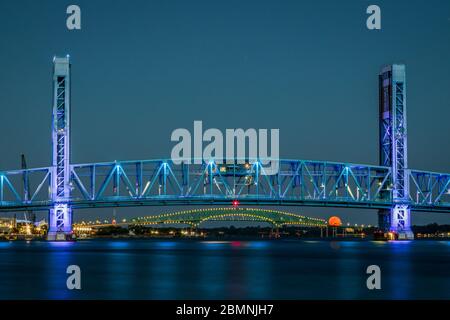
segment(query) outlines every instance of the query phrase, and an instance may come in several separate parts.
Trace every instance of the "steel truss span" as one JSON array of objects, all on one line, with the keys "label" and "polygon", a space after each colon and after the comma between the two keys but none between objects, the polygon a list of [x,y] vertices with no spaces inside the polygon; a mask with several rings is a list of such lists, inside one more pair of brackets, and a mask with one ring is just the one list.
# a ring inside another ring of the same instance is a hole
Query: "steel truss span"
[{"label": "steel truss span", "polygon": [[[52,196],[52,179],[56,172],[54,167],[6,171],[0,172],[0,211],[35,210],[47,210],[55,207],[59,202],[74,208],[111,207],[116,206],[181,205],[196,205],[231,204],[234,199],[244,204],[321,206],[388,209],[397,203],[393,195],[393,181],[391,167],[332,162],[282,159],[279,163],[279,170],[277,174],[271,175],[266,174],[264,167],[259,160],[237,161],[233,164],[220,164],[213,161],[190,165],[188,161],[156,160],[121,161],[103,163],[75,164],[70,165],[70,197],[58,197],[57,203]],[[401,202],[416,211],[450,212],[450,174],[429,172],[406,169],[409,179],[408,200]]]}]

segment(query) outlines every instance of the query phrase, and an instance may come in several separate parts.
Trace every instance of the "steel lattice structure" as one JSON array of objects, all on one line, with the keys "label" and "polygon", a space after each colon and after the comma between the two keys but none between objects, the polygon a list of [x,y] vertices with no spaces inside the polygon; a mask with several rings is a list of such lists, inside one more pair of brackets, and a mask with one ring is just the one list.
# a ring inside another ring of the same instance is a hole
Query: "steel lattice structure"
[{"label": "steel lattice structure", "polygon": [[[165,205],[230,204],[232,200],[238,200],[243,204],[328,206],[387,209],[394,205],[393,189],[391,168],[387,167],[331,162],[299,160],[279,160],[280,169],[277,175],[266,175],[260,161],[249,161],[247,165],[223,165],[211,162],[200,164],[175,164],[170,160],[130,161],[70,165],[70,196],[59,200],[74,209],[82,208],[124,206]],[[4,171],[0,173],[0,211],[35,210],[45,210],[53,207],[51,183],[54,172],[53,167],[35,169]],[[450,174],[407,170],[410,183],[407,203],[414,211],[427,211],[450,212]],[[23,185],[23,176],[28,180],[29,188]],[[26,194],[30,195],[27,201]]]},{"label": "steel lattice structure", "polygon": [[[450,174],[411,170],[407,164],[406,79],[404,65],[392,65],[384,68],[379,77],[380,83],[380,166],[321,161],[278,159],[233,159],[227,159],[227,165],[211,161],[190,165],[191,159],[121,161],[102,163],[70,164],[70,62],[68,57],[54,58],[53,81],[53,118],[52,127],[53,155],[52,166],[43,168],[0,171],[0,211],[37,210],[49,210],[49,239],[58,239],[59,234],[65,235],[72,231],[72,209],[83,208],[124,206],[225,204],[230,205],[233,200],[244,204],[355,207],[380,209],[380,228],[403,233],[405,238],[410,238],[410,210],[425,211],[450,212]],[[279,161],[279,171],[275,174],[267,174],[261,162]]]},{"label": "steel lattice structure", "polygon": [[51,198],[54,205],[50,210],[49,228],[48,239],[56,239],[58,233],[69,233],[72,229],[72,208],[65,203],[65,199],[70,197],[70,118],[70,67],[69,56],[63,58],[54,57],[53,84],[53,98],[52,131],[53,156],[52,163],[53,167],[51,179],[52,182],[51,187],[52,194]]}]

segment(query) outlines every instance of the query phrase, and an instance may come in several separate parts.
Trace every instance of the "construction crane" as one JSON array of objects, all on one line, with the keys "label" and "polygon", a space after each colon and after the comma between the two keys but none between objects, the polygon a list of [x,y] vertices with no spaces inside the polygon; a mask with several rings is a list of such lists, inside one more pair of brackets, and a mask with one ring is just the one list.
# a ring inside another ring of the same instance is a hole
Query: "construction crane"
[{"label": "construction crane", "polygon": [[[29,178],[27,172],[28,171],[24,171],[23,178],[23,183],[25,192],[24,193],[24,197],[25,201],[29,201],[29,192],[30,188],[29,183]],[[36,217],[32,210],[29,210],[24,213],[25,219],[25,221],[29,221],[34,225]],[[23,170],[27,169],[26,159],[24,154],[22,154],[21,157],[21,167]]]}]

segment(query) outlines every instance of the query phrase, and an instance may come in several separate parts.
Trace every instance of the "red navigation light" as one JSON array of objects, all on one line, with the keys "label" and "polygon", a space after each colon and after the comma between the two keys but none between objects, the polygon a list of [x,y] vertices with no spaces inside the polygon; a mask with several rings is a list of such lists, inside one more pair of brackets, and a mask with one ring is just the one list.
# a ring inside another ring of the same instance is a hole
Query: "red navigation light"
[{"label": "red navigation light", "polygon": [[239,206],[239,201],[237,200],[233,200],[232,203],[233,207],[235,207],[235,208]]}]

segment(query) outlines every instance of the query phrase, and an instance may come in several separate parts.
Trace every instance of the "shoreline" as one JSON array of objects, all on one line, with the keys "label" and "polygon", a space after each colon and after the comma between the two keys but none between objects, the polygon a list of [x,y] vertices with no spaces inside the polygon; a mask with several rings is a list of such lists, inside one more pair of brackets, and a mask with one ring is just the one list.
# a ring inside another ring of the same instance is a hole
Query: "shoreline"
[{"label": "shoreline", "polygon": [[[116,241],[120,240],[135,241],[149,240],[160,241],[222,241],[226,242],[239,241],[288,241],[292,242],[299,241],[316,241],[331,242],[352,241],[357,242],[386,241],[450,241],[450,237],[417,238],[409,240],[398,240],[376,239],[372,237],[330,237],[326,238],[306,237],[302,238],[286,237],[277,238],[271,237],[264,238],[258,237],[224,237],[220,238],[212,237],[166,237],[144,236],[95,236],[97,237],[76,238],[65,242],[98,241]],[[22,238],[14,239],[0,238],[0,242],[56,242],[54,241],[49,241],[44,237],[27,238]]]}]

